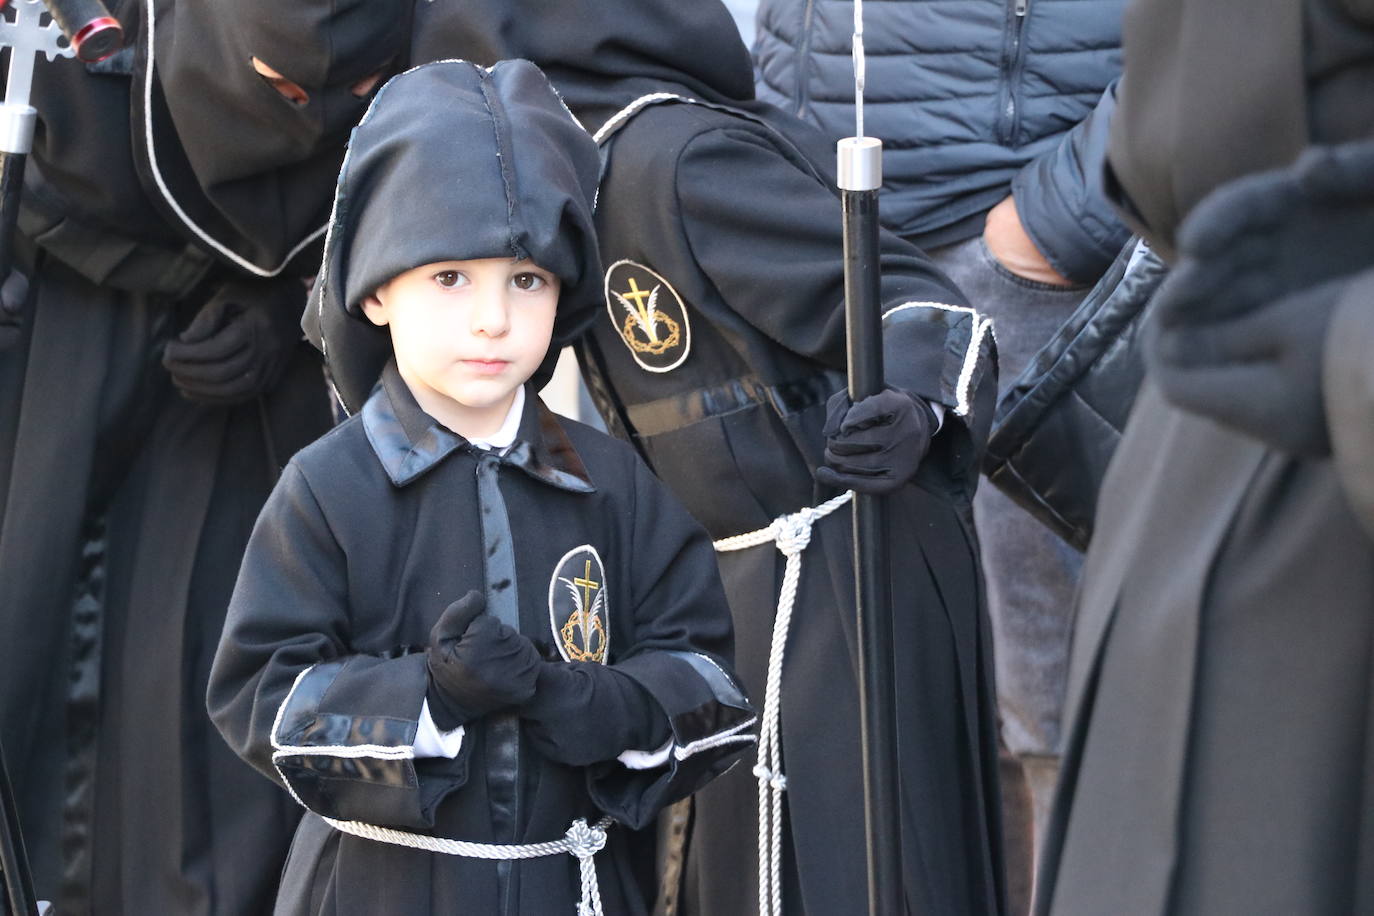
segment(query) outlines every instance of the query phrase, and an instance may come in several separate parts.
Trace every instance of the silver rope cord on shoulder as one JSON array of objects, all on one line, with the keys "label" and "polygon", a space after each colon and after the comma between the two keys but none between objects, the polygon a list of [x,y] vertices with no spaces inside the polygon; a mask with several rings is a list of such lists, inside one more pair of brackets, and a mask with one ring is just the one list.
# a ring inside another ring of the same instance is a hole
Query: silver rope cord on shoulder
[{"label": "silver rope cord on shoulder", "polygon": [[582,818],[576,819],[562,839],[540,843],[512,845],[473,843],[431,836],[354,821],[344,821],[324,817],[324,821],[336,830],[357,837],[434,853],[489,860],[512,860],[537,858],[565,853],[579,859],[581,894],[576,916],[604,916],[593,856],[606,845],[608,827],[614,822],[605,817],[590,825]]},{"label": "silver rope cord on shoulder", "polygon": [[800,580],[802,554],[810,543],[812,526],[851,500],[854,492],[848,491],[819,505],[777,518],[767,528],[715,541],[716,552],[731,552],[771,543],[787,558],[773,627],[767,671],[763,716],[753,774],[758,778],[758,804],[759,916],[782,916],[782,894],[781,875],[783,794],[786,789],[786,779],[782,771],[780,731],[781,703],[781,677],[791,619]]}]

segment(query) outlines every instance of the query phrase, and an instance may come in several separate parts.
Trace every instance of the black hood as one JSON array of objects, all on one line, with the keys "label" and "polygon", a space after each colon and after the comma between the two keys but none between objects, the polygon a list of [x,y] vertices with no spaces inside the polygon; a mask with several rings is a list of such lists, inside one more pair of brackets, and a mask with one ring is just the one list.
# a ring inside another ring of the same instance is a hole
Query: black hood
[{"label": "black hood", "polygon": [[[351,88],[363,78],[381,71],[384,77],[398,71],[410,32],[410,0],[148,0],[148,35],[139,49],[144,74],[150,65],[157,76],[150,106],[155,158],[170,195],[211,237],[258,266],[270,269],[283,260],[288,251],[322,223],[348,133],[367,108],[369,97],[355,98]],[[254,56],[305,90],[309,99],[299,104],[282,97],[252,66]]]},{"label": "black hood", "polygon": [[539,64],[577,117],[591,130],[638,95],[663,89],[658,83],[673,83],[699,99],[733,105],[754,99],[752,64],[731,15],[719,0],[448,0],[417,4],[412,39],[413,61],[460,58],[487,65],[503,59],[524,58]]},{"label": "black hood", "polygon": [[361,316],[360,302],[388,280],[417,266],[440,261],[501,257],[528,258],[559,277],[562,286],[551,349],[534,383],[546,383],[559,349],[586,328],[601,301],[601,270],[592,221],[599,165],[596,148],[536,67],[525,61],[506,61],[488,70],[462,61],[440,61],[412,69],[386,83],[353,133],[338,181],[323,262],[303,321],[308,336],[325,354],[340,401],[351,414],[365,402],[391,353],[390,335]]}]

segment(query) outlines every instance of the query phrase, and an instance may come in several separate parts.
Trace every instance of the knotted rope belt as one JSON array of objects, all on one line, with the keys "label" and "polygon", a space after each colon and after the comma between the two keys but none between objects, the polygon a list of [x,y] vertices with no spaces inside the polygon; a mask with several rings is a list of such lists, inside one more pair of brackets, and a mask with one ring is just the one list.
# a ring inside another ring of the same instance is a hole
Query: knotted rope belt
[{"label": "knotted rope belt", "polygon": [[595,868],[594,857],[606,844],[606,829],[614,822],[606,816],[589,826],[584,818],[576,819],[562,839],[542,843],[510,845],[474,843],[424,835],[355,821],[342,821],[325,817],[325,822],[335,829],[347,834],[375,841],[441,854],[488,860],[513,860],[538,858],[566,853],[578,858],[581,881],[581,897],[577,907],[577,916],[604,916]]},{"label": "knotted rope belt", "polygon": [[764,707],[758,742],[757,761],[752,773],[758,778],[759,913],[763,916],[782,916],[781,878],[783,793],[786,789],[786,779],[782,772],[780,733],[781,697],[781,676],[791,618],[800,579],[802,554],[810,543],[812,526],[851,500],[854,492],[848,491],[819,505],[777,518],[766,528],[716,541],[713,548],[720,553],[737,551],[772,542],[787,559],[772,634],[766,680]]}]

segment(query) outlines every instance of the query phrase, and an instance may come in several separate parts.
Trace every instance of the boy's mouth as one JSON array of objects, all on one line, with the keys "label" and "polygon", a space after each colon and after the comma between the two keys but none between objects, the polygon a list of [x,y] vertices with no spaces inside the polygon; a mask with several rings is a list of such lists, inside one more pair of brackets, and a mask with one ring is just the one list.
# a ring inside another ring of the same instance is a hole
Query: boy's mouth
[{"label": "boy's mouth", "polygon": [[461,361],[472,371],[478,374],[491,375],[499,374],[509,366],[509,361],[496,359],[466,359]]}]

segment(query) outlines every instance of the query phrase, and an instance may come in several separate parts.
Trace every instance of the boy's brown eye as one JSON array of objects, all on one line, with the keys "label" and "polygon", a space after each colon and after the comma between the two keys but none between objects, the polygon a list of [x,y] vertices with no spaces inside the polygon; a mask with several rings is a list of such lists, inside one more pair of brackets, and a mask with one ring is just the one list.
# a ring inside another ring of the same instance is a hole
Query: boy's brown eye
[{"label": "boy's brown eye", "polygon": [[440,287],[447,288],[452,288],[458,286],[461,276],[459,272],[455,270],[438,271],[434,276],[434,280]]},{"label": "boy's brown eye", "polygon": [[534,291],[542,288],[546,281],[542,277],[537,274],[528,272],[523,272],[512,276],[512,283],[519,289],[525,291]]}]

